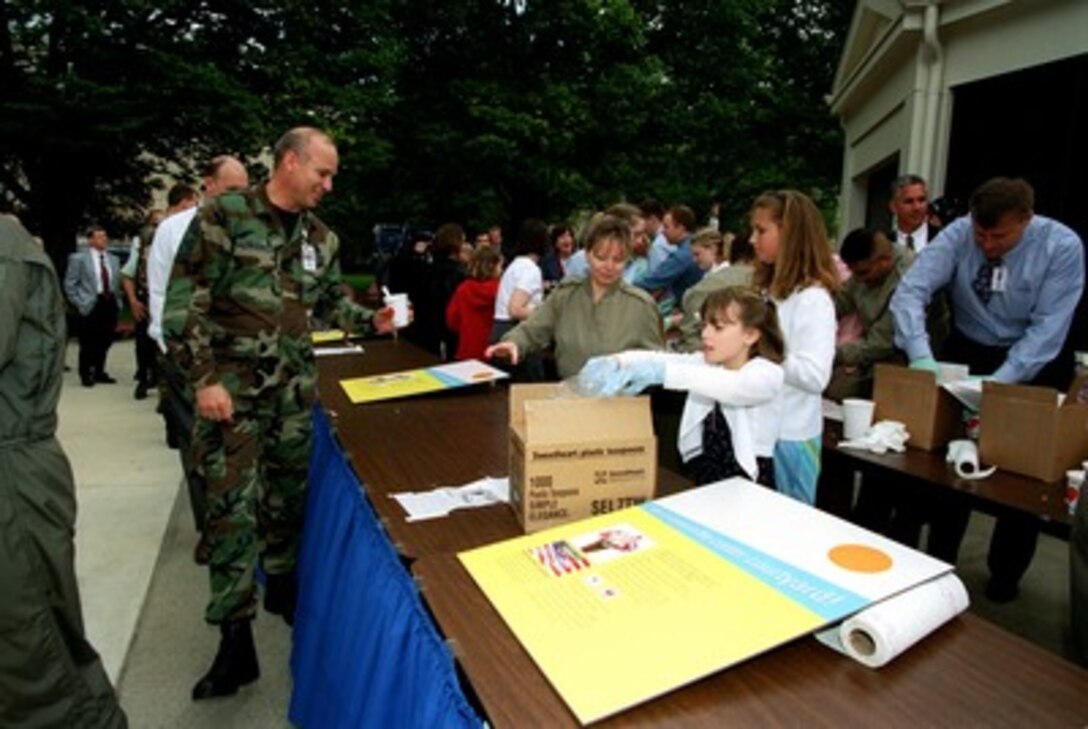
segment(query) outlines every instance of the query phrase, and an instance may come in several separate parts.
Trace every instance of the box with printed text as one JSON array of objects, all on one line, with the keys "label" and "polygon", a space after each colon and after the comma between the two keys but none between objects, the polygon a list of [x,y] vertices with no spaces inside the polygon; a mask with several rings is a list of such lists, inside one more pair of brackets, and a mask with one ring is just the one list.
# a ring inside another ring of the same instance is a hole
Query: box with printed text
[{"label": "box with printed text", "polygon": [[1053,482],[1064,478],[1066,470],[1080,468],[1088,454],[1088,376],[1081,373],[1075,380],[1063,400],[1053,388],[984,382],[980,418],[980,456],[983,463],[1048,482]]},{"label": "box with printed text", "polygon": [[657,444],[652,425],[649,398],[596,398],[563,396],[562,386],[553,384],[528,384],[510,386],[510,490],[511,504],[526,533],[628,507],[653,498],[657,475]]}]

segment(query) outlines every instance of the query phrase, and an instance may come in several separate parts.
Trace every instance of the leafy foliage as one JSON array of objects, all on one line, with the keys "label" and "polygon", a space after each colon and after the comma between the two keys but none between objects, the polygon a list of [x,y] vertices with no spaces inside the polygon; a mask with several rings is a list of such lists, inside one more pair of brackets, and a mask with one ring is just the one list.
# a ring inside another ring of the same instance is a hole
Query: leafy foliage
[{"label": "leafy foliage", "polygon": [[713,198],[722,200],[726,222],[738,222],[754,194],[767,186],[801,187],[832,208],[840,163],[841,135],[822,98],[830,84],[851,8],[835,0],[611,0],[470,0],[345,3],[328,0],[85,0],[0,0],[0,191],[16,202],[29,226],[41,232],[56,261],[71,249],[77,227],[94,219],[121,233],[132,229],[148,203],[148,173],[161,171],[193,179],[193,165],[224,151],[254,157],[288,127],[308,123],[331,131],[340,145],[341,171],[321,213],[348,241],[348,261],[360,262],[371,225],[378,221],[461,222],[474,230],[496,222],[511,228],[527,215],[556,219],[618,200],[653,196],[705,210]]}]

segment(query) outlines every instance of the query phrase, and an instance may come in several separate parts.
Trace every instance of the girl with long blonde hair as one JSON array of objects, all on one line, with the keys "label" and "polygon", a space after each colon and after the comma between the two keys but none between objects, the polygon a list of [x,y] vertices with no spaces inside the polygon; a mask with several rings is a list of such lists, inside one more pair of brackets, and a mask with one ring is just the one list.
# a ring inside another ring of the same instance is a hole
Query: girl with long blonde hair
[{"label": "girl with long blonde hair", "polygon": [[785,383],[780,395],[782,417],[773,459],[776,487],[781,493],[814,505],[819,472],[822,429],[821,396],[831,377],[835,351],[836,319],[832,295],[838,285],[827,229],[817,208],[809,197],[795,190],[763,192],[753,203],[750,214],[751,238],[757,261],[754,283],[776,302],[780,326],[785,340],[786,356],[783,364]]}]

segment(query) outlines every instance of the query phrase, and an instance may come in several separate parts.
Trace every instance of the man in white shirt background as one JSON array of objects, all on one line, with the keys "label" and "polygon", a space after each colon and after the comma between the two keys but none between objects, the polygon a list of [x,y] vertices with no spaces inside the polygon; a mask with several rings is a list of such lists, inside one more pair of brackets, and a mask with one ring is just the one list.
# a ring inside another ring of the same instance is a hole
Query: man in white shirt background
[{"label": "man in white shirt background", "polygon": [[[156,229],[148,259],[148,279],[151,321],[148,333],[158,344],[161,351],[166,352],[161,327],[165,293],[175,256],[184,234],[195,216],[197,207],[187,201],[180,201],[167,209],[165,218]],[[202,172],[202,186],[205,197],[211,199],[227,191],[243,189],[248,186],[248,174],[244,166],[235,158],[225,154],[212,159]]]},{"label": "man in white shirt background", "polygon": [[[893,216],[893,225],[896,237],[895,242],[917,254],[929,243],[932,235],[927,222],[928,206],[928,193],[925,181],[917,175],[905,174],[893,180],[889,207]],[[931,231],[934,236],[937,231]]]},{"label": "man in white shirt background", "polygon": [[[160,384],[160,411],[166,421],[167,443],[178,448],[187,482],[196,530],[202,534],[193,557],[198,564],[205,564],[208,558],[207,541],[203,538],[206,506],[205,481],[198,471],[191,437],[194,414],[192,397],[185,374],[166,354],[162,333],[162,321],[165,296],[176,254],[186,232],[196,215],[197,207],[179,200],[178,206],[168,208],[166,217],[156,229],[148,259],[147,270],[150,307],[149,335],[155,340],[163,355],[159,360]],[[204,169],[202,185],[206,199],[211,199],[225,192],[247,188],[249,182],[246,168],[234,157],[222,155],[212,159]]]}]

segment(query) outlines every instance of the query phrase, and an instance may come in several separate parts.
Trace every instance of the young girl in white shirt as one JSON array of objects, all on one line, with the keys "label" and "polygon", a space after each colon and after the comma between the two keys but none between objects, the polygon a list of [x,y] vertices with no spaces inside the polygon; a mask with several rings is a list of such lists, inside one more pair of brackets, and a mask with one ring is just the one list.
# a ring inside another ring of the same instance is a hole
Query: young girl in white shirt
[{"label": "young girl in white shirt", "polygon": [[652,384],[689,392],[679,427],[678,446],[682,459],[700,485],[740,475],[774,488],[773,452],[778,430],[778,395],[783,385],[783,341],[774,306],[751,289],[732,287],[711,292],[702,305],[702,352],[684,354],[630,350],[611,357],[591,360],[578,376],[584,389],[598,394],[635,393]]},{"label": "young girl in white shirt", "polygon": [[836,320],[832,294],[839,286],[826,228],[818,209],[807,195],[791,190],[764,192],[754,202],[750,213],[751,241],[758,260],[753,283],[775,300],[781,329],[785,339],[786,355],[783,365],[785,384],[779,396],[782,419],[774,454],[775,484],[781,493],[814,505],[819,472],[822,429],[821,396],[830,379],[835,354]]},{"label": "young girl in white shirt", "polygon": [[494,320],[489,343],[493,344],[499,341],[505,333],[512,329],[521,321],[528,319],[532,312],[542,304],[544,291],[542,273],[539,264],[545,252],[548,240],[547,226],[539,219],[528,219],[522,224],[516,256],[502,274],[495,301]]}]

